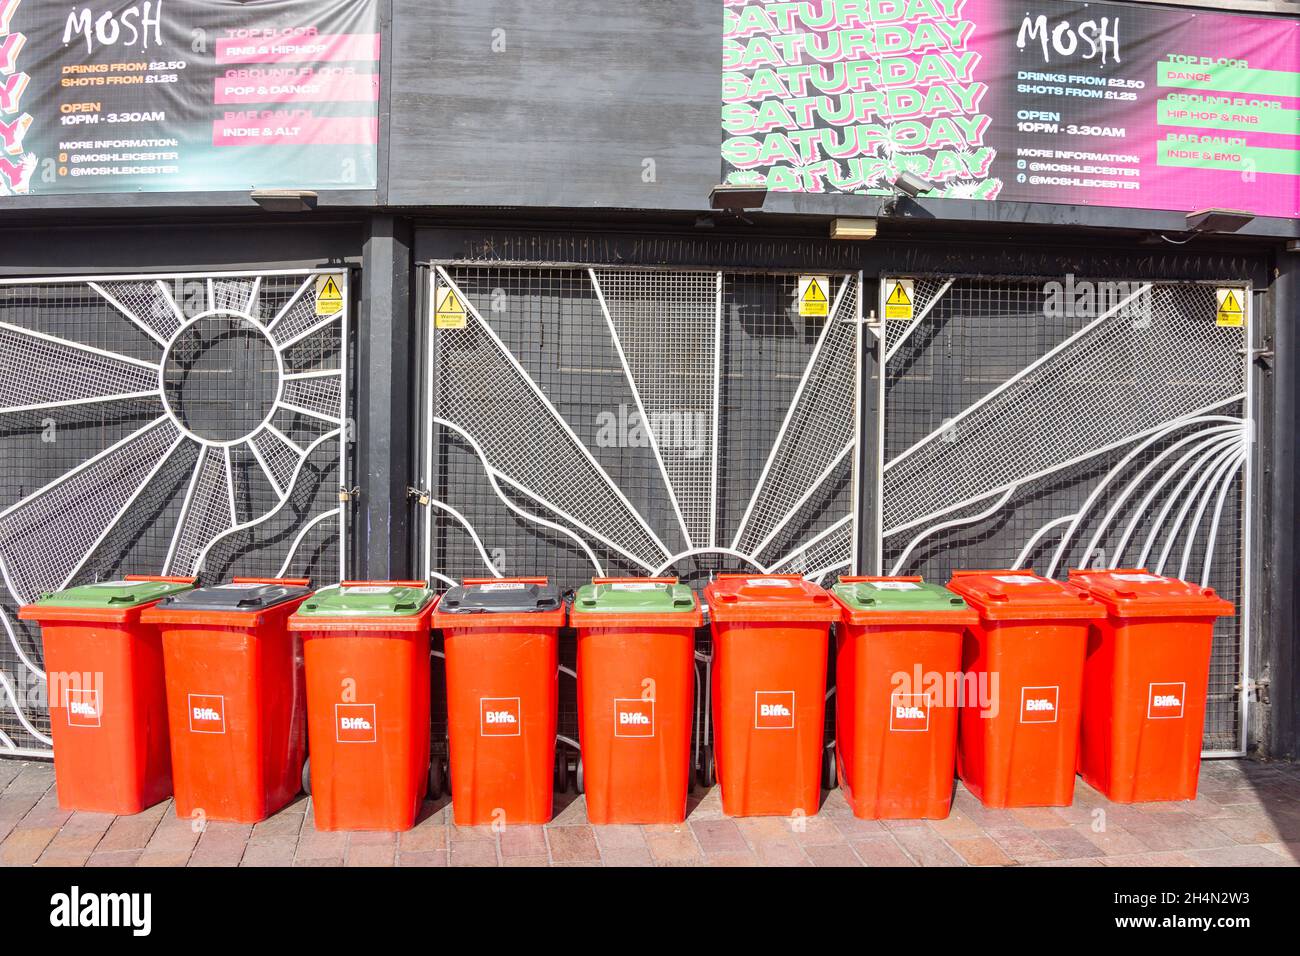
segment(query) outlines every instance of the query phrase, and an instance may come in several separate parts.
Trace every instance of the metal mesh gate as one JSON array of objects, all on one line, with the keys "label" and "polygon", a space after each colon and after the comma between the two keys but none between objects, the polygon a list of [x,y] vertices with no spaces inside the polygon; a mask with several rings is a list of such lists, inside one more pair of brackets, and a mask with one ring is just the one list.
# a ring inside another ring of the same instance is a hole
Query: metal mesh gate
[{"label": "metal mesh gate", "polygon": [[317,273],[274,273],[115,276],[0,281],[0,451],[7,465],[0,472],[0,625],[0,752],[47,752],[50,739],[39,638],[34,628],[16,619],[16,608],[48,591],[132,572],[199,575],[205,582],[234,575],[295,575],[328,582],[342,577],[344,527],[338,493],[346,478],[348,300],[346,274],[333,274],[339,297],[323,304],[317,293]]},{"label": "metal mesh gate", "polygon": [[[1245,751],[1244,691],[1249,613],[1247,565],[1249,550],[1250,367],[1246,326],[1219,325],[1215,287],[1193,283],[1059,282],[916,278],[911,318],[884,321],[886,366],[880,382],[883,431],[879,494],[882,533],[880,565],[886,572],[920,574],[942,582],[957,567],[1029,567],[1053,577],[1072,567],[1148,567],[1158,572],[1206,583],[1237,605],[1239,614],[1216,625],[1204,743],[1208,752],[1235,753]],[[896,282],[881,282],[881,316]]]},{"label": "metal mesh gate", "polygon": [[754,568],[822,576],[850,567],[854,559],[854,471],[861,327],[857,276],[836,276],[828,318],[800,318],[796,275],[638,269],[451,266],[434,269],[431,303],[450,293],[467,309],[463,328],[433,328],[430,338],[424,481],[432,502],[423,540],[426,570],[440,580],[487,574],[547,574],[567,588],[598,574],[673,573],[696,585],[717,569]]}]

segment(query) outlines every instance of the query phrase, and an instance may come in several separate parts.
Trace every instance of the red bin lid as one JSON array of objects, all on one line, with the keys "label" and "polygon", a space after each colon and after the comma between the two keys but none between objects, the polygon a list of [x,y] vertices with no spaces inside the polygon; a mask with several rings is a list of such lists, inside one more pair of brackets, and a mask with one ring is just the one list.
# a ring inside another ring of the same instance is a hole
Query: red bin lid
[{"label": "red bin lid", "polygon": [[712,620],[722,622],[831,622],[839,619],[839,606],[824,589],[796,575],[756,574],[721,574],[705,588],[704,592]]},{"label": "red bin lid", "polygon": [[954,572],[948,588],[965,598],[987,620],[1087,620],[1106,617],[1105,608],[1096,602],[1080,587],[1044,577],[1027,569],[1003,569],[999,570],[963,570]]},{"label": "red bin lid", "polygon": [[1214,617],[1235,615],[1235,608],[1212,589],[1174,578],[1158,575],[1141,568],[1123,569],[1071,569],[1069,581],[1086,589],[1094,599],[1102,603],[1112,617]]}]

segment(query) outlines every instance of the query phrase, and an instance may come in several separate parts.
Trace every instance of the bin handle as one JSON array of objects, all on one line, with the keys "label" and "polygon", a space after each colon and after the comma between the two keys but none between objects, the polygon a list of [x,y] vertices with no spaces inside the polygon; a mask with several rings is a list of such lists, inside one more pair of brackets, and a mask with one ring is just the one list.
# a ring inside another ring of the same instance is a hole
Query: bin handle
[{"label": "bin handle", "polygon": [[976,569],[956,570],[952,571],[952,578],[961,577],[1006,574],[1028,575],[1039,576],[1033,569],[1027,568],[1004,568],[1002,569]]},{"label": "bin handle", "polygon": [[879,576],[857,575],[841,575],[838,580],[842,583],[860,583],[883,582],[893,581],[911,583],[923,583],[923,578],[920,576]]},{"label": "bin handle", "polygon": [[307,587],[311,585],[311,578],[284,578],[262,577],[233,577],[231,583],[242,584],[262,584]]},{"label": "bin handle", "polygon": [[755,573],[719,573],[716,577],[717,580],[728,580],[758,578],[785,579],[790,580],[803,580],[802,576],[798,574],[774,574],[754,572]]},{"label": "bin handle", "polygon": [[539,577],[485,577],[465,578],[461,581],[464,586],[481,585],[495,583],[519,583],[545,585],[549,583],[549,578],[545,576]]},{"label": "bin handle", "polygon": [[148,575],[138,574],[129,574],[124,576],[124,581],[137,582],[151,582],[168,583],[187,584],[194,585],[197,581],[197,577],[187,576]]},{"label": "bin handle", "polygon": [[675,576],[666,576],[662,577],[592,577],[592,585],[626,583],[647,583],[675,585],[679,583],[679,578]]},{"label": "bin handle", "polygon": [[1068,571],[1069,577],[1080,576],[1090,574],[1152,574],[1147,568],[1143,567],[1121,568],[1073,568]]},{"label": "bin handle", "polygon": [[382,586],[424,588],[429,586],[427,581],[411,580],[348,580],[340,582],[339,586],[343,588],[350,587],[373,586]]}]

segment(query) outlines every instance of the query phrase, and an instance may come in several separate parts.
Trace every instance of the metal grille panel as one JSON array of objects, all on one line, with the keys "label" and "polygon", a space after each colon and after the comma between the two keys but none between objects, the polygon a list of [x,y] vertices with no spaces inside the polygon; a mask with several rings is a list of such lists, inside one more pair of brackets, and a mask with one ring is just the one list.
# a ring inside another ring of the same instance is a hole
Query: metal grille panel
[{"label": "metal grille panel", "polygon": [[1094,283],[1098,293],[1093,309],[1047,309],[1047,283],[917,279],[917,286],[941,288],[918,321],[885,324],[893,351],[885,369],[883,504],[884,511],[883,570],[944,580],[961,567],[1027,567],[1062,578],[1069,568],[1139,566],[1204,583],[1238,605],[1239,615],[1216,623],[1204,746],[1209,752],[1240,752],[1244,747],[1242,683],[1248,622],[1245,572],[1248,526],[1245,502],[1250,436],[1246,328],[1218,326],[1214,287],[1189,283]]},{"label": "metal grille panel", "polygon": [[[10,464],[0,476],[0,720],[0,751],[45,752],[50,744],[39,638],[35,628],[17,620],[17,608],[49,590],[136,573],[198,574],[205,583],[238,574],[309,576],[319,583],[340,579],[344,549],[338,489],[343,482],[347,312],[315,316],[312,273],[272,273],[239,275],[176,275],[1,281],[0,303],[0,452]],[[292,325],[270,329],[268,324],[297,304]]]}]

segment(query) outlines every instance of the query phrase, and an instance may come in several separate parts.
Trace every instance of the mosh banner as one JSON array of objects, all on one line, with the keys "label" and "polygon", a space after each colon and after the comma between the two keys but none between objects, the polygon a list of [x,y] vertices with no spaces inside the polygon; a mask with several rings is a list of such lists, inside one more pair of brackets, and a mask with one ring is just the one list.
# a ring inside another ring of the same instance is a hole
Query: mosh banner
[{"label": "mosh banner", "polygon": [[1300,216],[1300,22],[1292,19],[1065,0],[723,0],[722,152],[724,182],[767,186],[770,191],[888,194],[900,171],[908,169],[934,185],[932,196],[1190,211],[1212,206],[1240,209],[1264,216]]},{"label": "mosh banner", "polygon": [[376,0],[113,0],[92,4],[39,0],[0,0],[0,196],[143,192],[245,191],[265,188],[366,189],[376,187],[380,40]]}]

